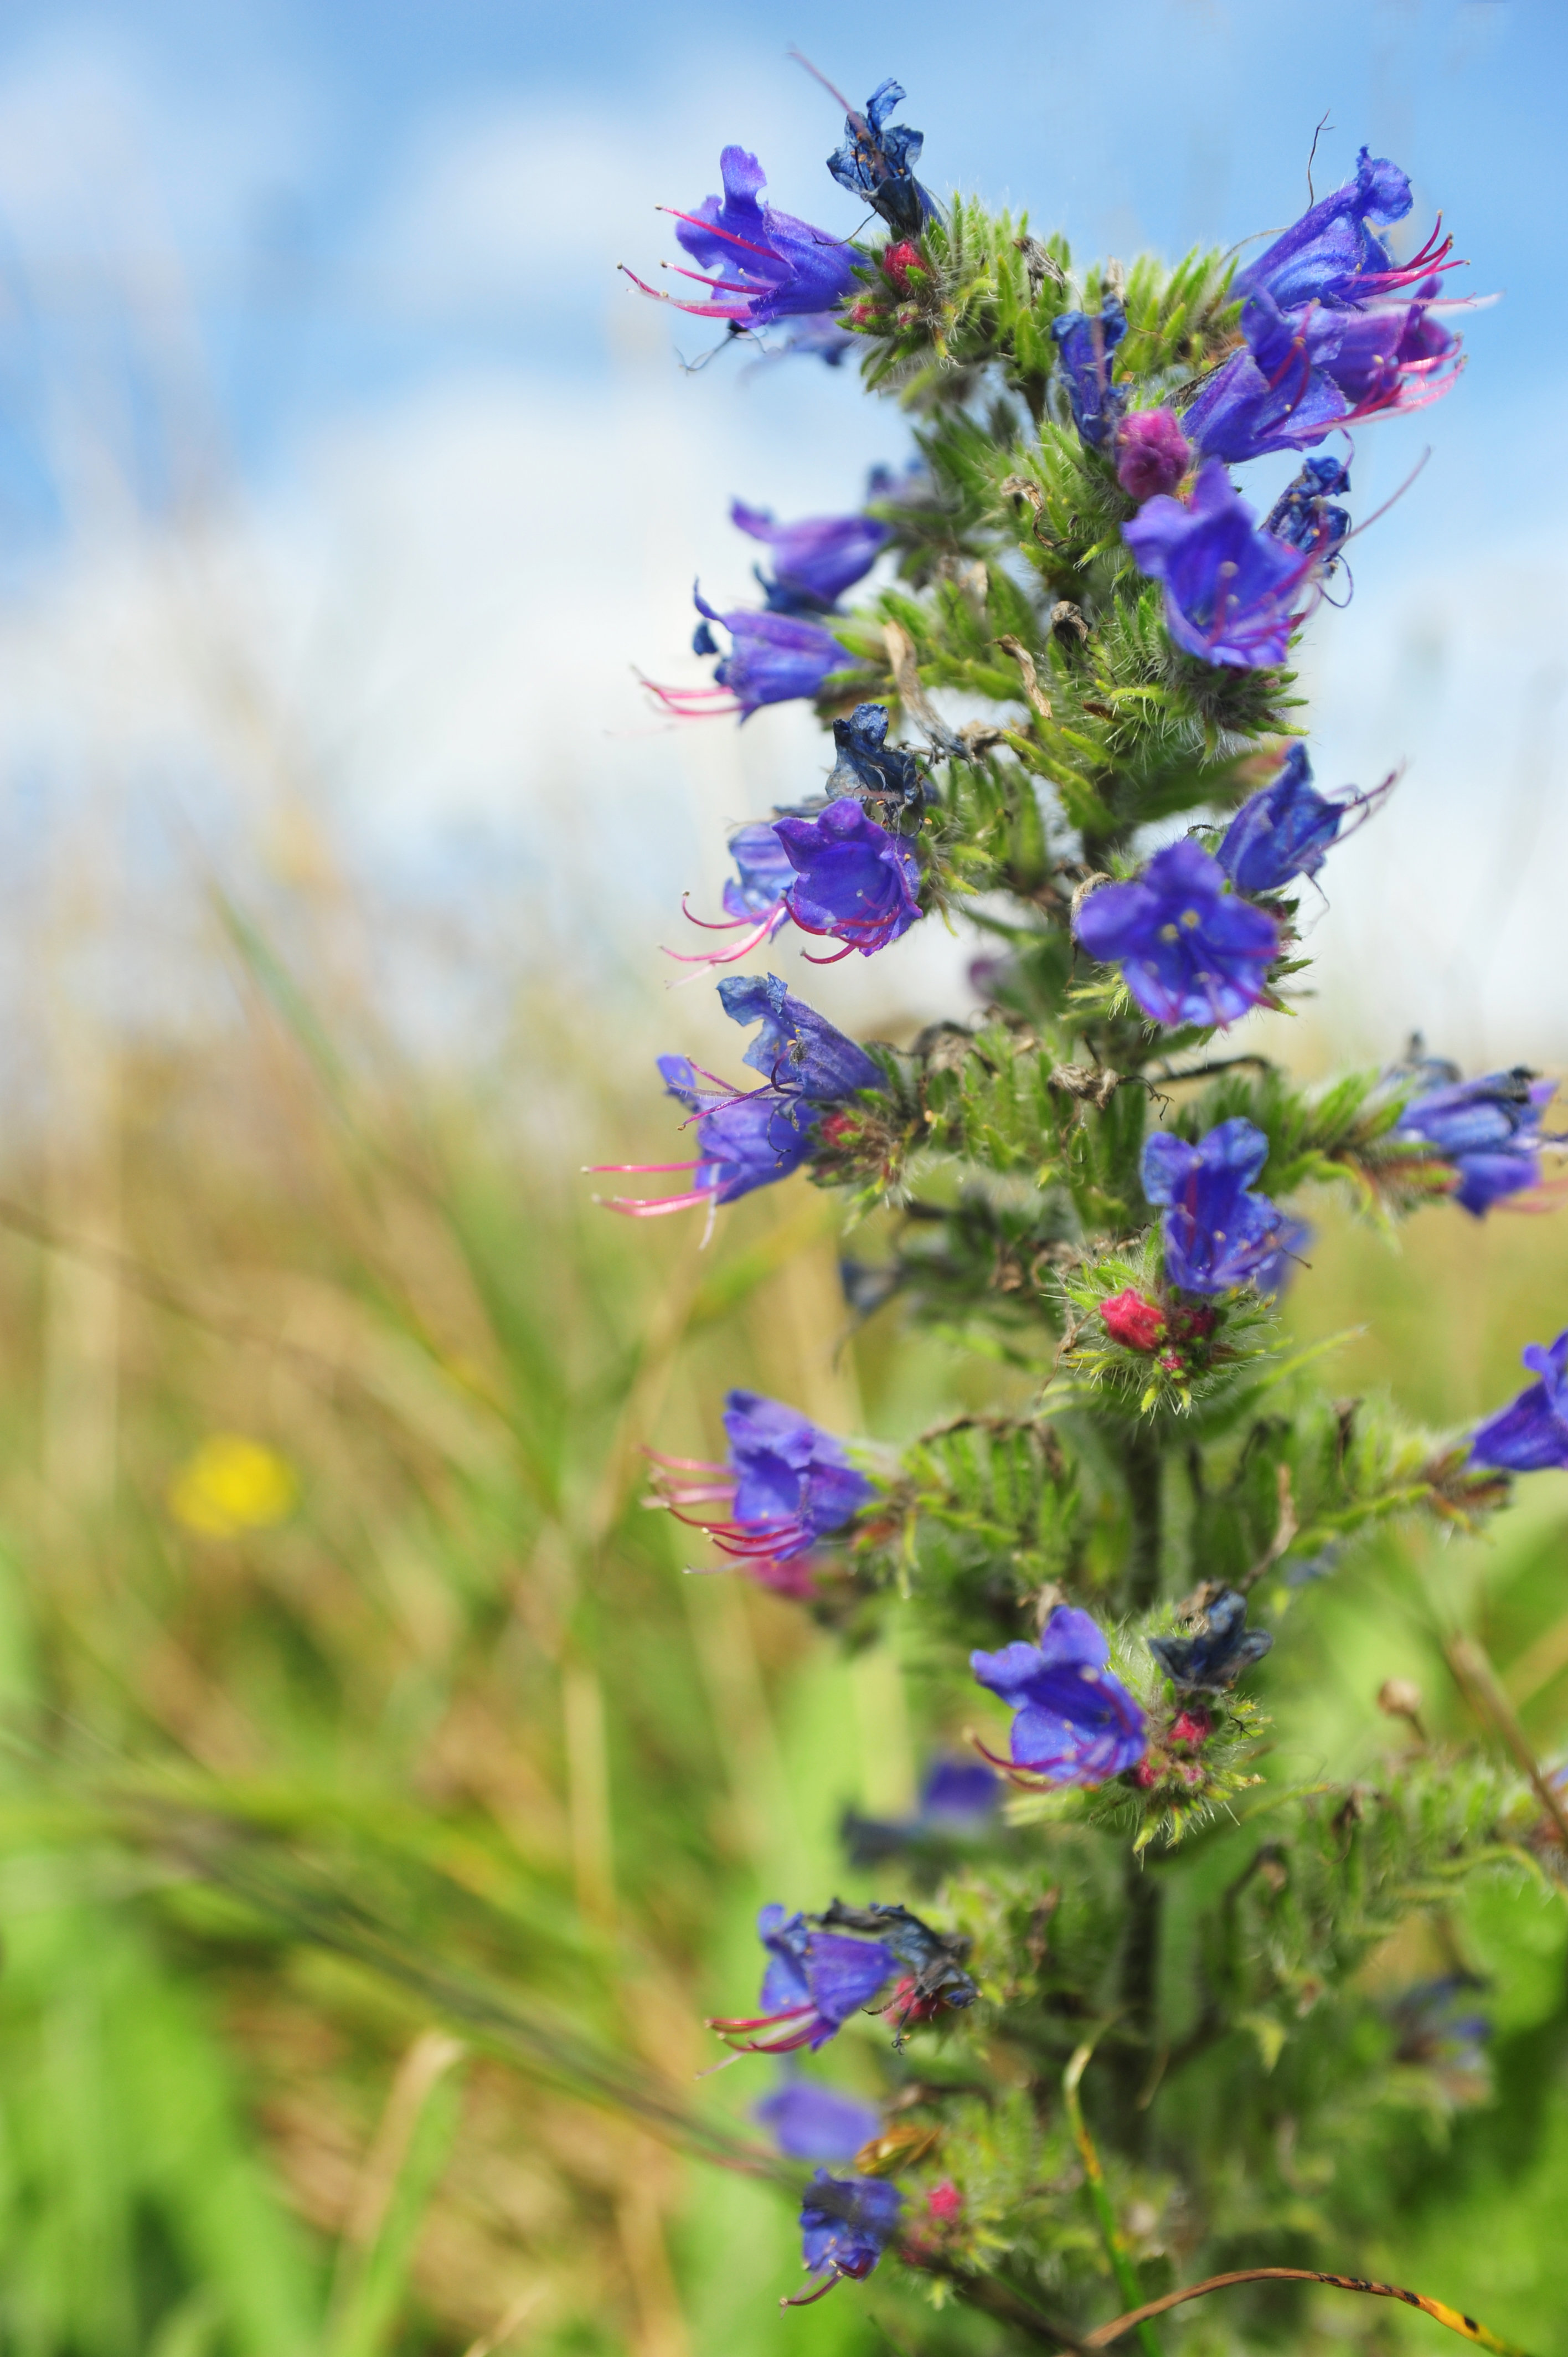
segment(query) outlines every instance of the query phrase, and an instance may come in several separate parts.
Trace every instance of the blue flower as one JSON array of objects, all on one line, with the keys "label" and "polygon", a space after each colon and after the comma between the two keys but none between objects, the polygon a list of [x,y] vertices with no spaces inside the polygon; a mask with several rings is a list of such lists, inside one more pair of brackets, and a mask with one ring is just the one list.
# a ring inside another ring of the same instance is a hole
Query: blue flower
[{"label": "blue flower", "polygon": [[1098,960],[1120,964],[1130,993],[1147,1015],[1163,1025],[1229,1026],[1265,996],[1265,976],[1280,943],[1274,918],[1235,895],[1219,863],[1189,836],[1156,854],[1139,877],[1129,882],[1101,886],[1081,903],[1074,926],[1079,942]]},{"label": "blue flower", "polygon": [[788,990],[781,979],[772,975],[726,978],[717,985],[725,1014],[742,1025],[761,1022],[761,1031],[742,1060],[781,1093],[827,1103],[883,1083],[883,1073],[865,1051]]},{"label": "blue flower", "polygon": [[1016,1641],[993,1653],[975,1651],[970,1659],[976,1680],[998,1695],[1015,1713],[1010,1739],[1010,1762],[997,1762],[1062,1785],[1092,1786],[1136,1766],[1146,1749],[1144,1713],[1110,1668],[1107,1639],[1088,1613],[1060,1605],[1052,1613],[1037,1646]]},{"label": "blue flower", "polygon": [[897,238],[915,238],[936,210],[934,200],[914,177],[913,167],[923,147],[923,133],[903,126],[887,124],[886,118],[904,100],[906,92],[895,79],[885,81],[868,100],[864,115],[845,105],[845,141],[828,159],[828,170],[843,188],[863,199],[887,224]]},{"label": "blue flower", "polygon": [[731,649],[716,665],[713,685],[703,689],[670,688],[648,682],[653,694],[681,717],[715,716],[737,710],[743,722],[764,705],[816,696],[828,675],[846,666],[850,659],[838,640],[823,626],[795,615],[756,609],[737,609],[724,615],[710,606],[696,589],[693,599],[702,619],[693,638],[693,651],[704,655],[720,654],[710,624],[718,623],[730,634]]},{"label": "blue flower", "polygon": [[1096,448],[1105,447],[1121,415],[1125,396],[1112,384],[1112,355],[1126,333],[1126,316],[1121,301],[1110,294],[1103,298],[1101,313],[1092,317],[1077,310],[1062,312],[1052,321],[1052,335],[1058,348],[1059,362],[1074,421],[1083,443]]},{"label": "blue flower", "polygon": [[1449,2101],[1459,2104],[1484,2102],[1491,2092],[1487,2047],[1494,2032],[1491,2020],[1475,2007],[1476,1993],[1486,1991],[1489,1984],[1470,1973],[1457,1972],[1405,1989],[1389,2009],[1396,2039],[1394,2061],[1431,2071]]},{"label": "blue flower", "polygon": [[1482,1424],[1473,1437],[1471,1454],[1475,1464],[1517,1472],[1568,1468],[1568,1334],[1565,1330],[1551,1346],[1530,1345],[1522,1352],[1522,1363],[1538,1377],[1507,1407]]},{"label": "blue flower", "polygon": [[1461,343],[1442,324],[1429,300],[1379,305],[1340,318],[1338,340],[1320,363],[1348,404],[1344,423],[1355,423],[1381,414],[1406,414],[1425,406],[1451,389],[1462,364]]},{"label": "blue flower", "polygon": [[1165,496],[1152,498],[1123,528],[1122,536],[1143,572],[1164,584],[1166,625],[1178,646],[1214,665],[1248,668],[1282,662],[1298,617],[1293,603],[1318,567],[1317,554],[1299,553],[1257,525],[1253,511],[1233,489],[1223,465],[1210,458],[1197,472],[1189,503]]},{"label": "blue flower", "polygon": [[861,704],[848,718],[835,719],[832,725],[837,759],[826,786],[831,800],[848,796],[887,802],[918,811],[926,798],[925,780],[914,757],[906,750],[886,745],[889,709],[879,704]]},{"label": "blue flower", "polygon": [[1208,1131],[1195,1146],[1171,1133],[1156,1132],[1146,1140],[1142,1159],[1142,1184],[1148,1201],[1165,1211],[1162,1224],[1166,1277],[1185,1291],[1210,1297],[1232,1290],[1267,1270],[1280,1248],[1282,1215],[1271,1200],[1249,1191],[1268,1157],[1268,1140],[1251,1123],[1237,1116]]},{"label": "blue flower", "polygon": [[1412,207],[1411,185],[1404,172],[1386,159],[1373,159],[1363,146],[1354,178],[1313,206],[1232,281],[1231,296],[1245,297],[1263,289],[1284,310],[1316,303],[1343,306],[1372,300],[1415,283],[1441,266],[1453,241],[1437,245],[1436,231],[1410,264],[1395,266],[1385,244],[1368,224],[1386,226],[1405,218]]},{"label": "blue flower", "polygon": [[[904,2198],[893,2183],[875,2178],[836,2179],[821,2169],[812,2177],[800,2212],[803,2260],[809,2274],[828,2278],[812,2298],[817,2298],[841,2277],[862,2281],[873,2272],[887,2245],[897,2235]],[[807,2304],[798,2298],[789,2305]]]},{"label": "blue flower", "polygon": [[769,511],[751,508],[737,500],[731,505],[731,521],[743,532],[771,547],[775,578],[762,581],[769,611],[789,614],[832,611],[841,595],[865,576],[890,537],[889,527],[866,514],[811,518],[790,524],[777,524]]},{"label": "blue flower", "polygon": [[1423,1070],[1441,1076],[1444,1083],[1417,1096],[1400,1116],[1395,1134],[1423,1139],[1458,1173],[1452,1198],[1475,1217],[1481,1217],[1496,1201],[1541,1183],[1541,1115],[1555,1092],[1556,1082],[1540,1080],[1523,1066],[1462,1082],[1451,1066],[1433,1062]]},{"label": "blue flower", "polygon": [[1290,748],[1278,775],[1240,806],[1231,820],[1216,855],[1219,864],[1240,892],[1252,894],[1277,891],[1298,876],[1316,877],[1348,813],[1359,811],[1364,819],[1392,787],[1392,777],[1369,793],[1333,802],[1316,791],[1305,746],[1298,741]]},{"label": "blue flower", "polygon": [[1246,1597],[1227,1587],[1208,1606],[1206,1630],[1193,1635],[1147,1638],[1149,1652],[1179,1694],[1219,1693],[1233,1686],[1240,1674],[1273,1649],[1273,1635],[1265,1631],[1246,1631]]},{"label": "blue flower", "polygon": [[1350,490],[1348,467],[1332,457],[1306,458],[1300,472],[1286,488],[1266,519],[1265,530],[1302,552],[1316,554],[1336,548],[1350,531],[1349,511],[1330,502]]},{"label": "blue flower", "polygon": [[844,945],[838,957],[857,950],[867,957],[898,938],[919,918],[918,858],[910,845],[875,823],[854,799],[842,796],[812,819],[791,817],[778,821],[776,831],[796,874],[785,898],[790,918],[802,931],[840,940]]},{"label": "blue flower", "polygon": [[677,240],[700,268],[695,272],[678,269],[677,275],[696,279],[720,299],[682,302],[649,285],[628,270],[640,290],[696,316],[727,319],[736,329],[757,329],[784,318],[832,313],[853,289],[856,254],[848,243],[758,199],[767,179],[756,157],[736,145],[721,152],[722,198],[710,194],[693,214],[677,212]]},{"label": "blue flower", "polygon": [[782,2155],[794,2160],[848,2161],[881,2131],[881,2115],[875,2108],[834,2090],[798,2079],[790,2079],[753,2108],[753,2117],[771,2132]]},{"label": "blue flower", "polygon": [[756,2018],[714,2018],[708,2025],[742,2050],[784,2054],[804,2047],[815,2050],[832,2038],[851,2016],[869,2005],[897,1970],[896,1958],[884,1943],[810,1928],[802,1913],[788,1915],[782,1906],[771,1904],[760,1910],[757,1931],[769,1957],[758,2000],[763,2010]]}]

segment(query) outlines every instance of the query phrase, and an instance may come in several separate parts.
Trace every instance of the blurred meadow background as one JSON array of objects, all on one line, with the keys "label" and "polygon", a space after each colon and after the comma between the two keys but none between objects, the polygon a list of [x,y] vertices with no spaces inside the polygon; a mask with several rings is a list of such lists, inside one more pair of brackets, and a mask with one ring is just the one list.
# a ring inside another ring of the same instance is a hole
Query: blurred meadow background
[{"label": "blurred meadow background", "polygon": [[[671,251],[656,206],[700,199],[727,140],[758,149],[779,202],[849,230],[822,162],[838,124],[790,41],[855,96],[897,71],[936,188],[970,187],[1101,252],[1231,241],[1295,212],[1318,120],[1320,190],[1369,144],[1402,160],[1471,260],[1470,372],[1439,411],[1362,436],[1359,512],[1391,496],[1431,441],[1423,479],[1358,545],[1354,609],[1317,619],[1307,669],[1325,784],[1407,771],[1387,811],[1337,855],[1314,942],[1319,996],[1271,1041],[1302,1071],[1397,1055],[1412,1029],[1471,1071],[1523,1060],[1568,1075],[1563,979],[1568,485],[1562,453],[1568,22],[1550,0],[1133,0],[949,9],[467,0],[4,0],[0,23],[0,2351],[12,2357],[481,2357],[513,2350],[709,2357],[908,2349],[921,2329],[879,2285],[781,2319],[799,2266],[789,2205],[668,2136],[671,2104],[744,2132],[767,2065],[693,2083],[714,2053],[701,2017],[750,1999],[757,1903],[871,1889],[843,1857],[841,1813],[908,1812],[925,1760],[962,1740],[962,1695],[886,1651],[845,1658],[787,1608],[730,1578],[686,1578],[679,1534],[640,1508],[640,1444],[711,1453],[724,1387],[755,1383],[832,1426],[895,1441],[1018,1380],[880,1319],[849,1336],[831,1201],[795,1181],[696,1231],[596,1211],[581,1163],[674,1153],[651,1054],[723,1052],[705,989],[665,995],[681,891],[716,897],[725,828],[817,783],[826,764],[807,716],[671,726],[633,674],[691,680],[689,584],[744,597],[748,556],[725,521],[733,494],[794,514],[854,505],[869,464],[904,458],[908,428],[843,372],[722,352],[616,277]],[[1550,2352],[1568,2350],[1568,1925],[1560,1904],[1488,1898],[1453,1935],[1492,1987],[1491,2086],[1393,2133],[1359,2221],[1361,2258]],[[1384,1677],[1418,1679],[1434,1732],[1469,1726],[1440,1650],[1447,1627],[1483,1638],[1541,1752],[1568,1748],[1568,1484],[1542,1475],[1487,1543],[1380,1539],[1350,1576],[1299,1590],[1263,1687],[1285,1758],[1371,1777],[1400,1733],[1373,1706]],[[1290,1315],[1348,1394],[1382,1384],[1434,1424],[1455,1424],[1512,1392],[1519,1349],[1568,1323],[1568,1218],[1425,1212],[1395,1245],[1327,1209]],[[864,970],[814,977],[811,996],[869,1037],[968,1009],[967,945],[929,926]],[[1427,2346],[1433,2328],[1324,2301],[1312,2351]],[[848,2071],[875,2089],[876,2046],[845,2037]]]}]

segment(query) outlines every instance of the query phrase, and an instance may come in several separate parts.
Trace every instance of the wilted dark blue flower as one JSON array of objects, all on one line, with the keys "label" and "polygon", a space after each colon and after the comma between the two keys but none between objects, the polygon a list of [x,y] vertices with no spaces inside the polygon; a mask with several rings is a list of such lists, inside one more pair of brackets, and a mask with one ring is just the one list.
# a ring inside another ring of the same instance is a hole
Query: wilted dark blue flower
[{"label": "wilted dark blue flower", "polygon": [[858,340],[854,332],[843,324],[838,313],[827,312],[810,315],[798,320],[787,337],[779,357],[806,357],[821,359],[827,366],[837,369]]},{"label": "wilted dark blue flower", "polygon": [[1268,1157],[1268,1140],[1251,1123],[1237,1116],[1208,1131],[1195,1146],[1171,1133],[1156,1132],[1144,1143],[1141,1179],[1147,1200],[1165,1209],[1162,1225],[1166,1278],[1187,1292],[1214,1297],[1255,1278],[1278,1251],[1282,1215],[1271,1200],[1249,1191]]},{"label": "wilted dark blue flower", "polygon": [[882,1085],[884,1075],[866,1052],[787,989],[781,979],[771,975],[725,978],[717,986],[725,1014],[743,1026],[760,1022],[762,1029],[742,1060],[779,1092],[824,1103]]},{"label": "wilted dark blue flower", "polygon": [[886,745],[889,714],[886,705],[862,703],[848,718],[836,718],[832,725],[837,758],[826,787],[831,799],[847,796],[893,802],[918,810],[925,801],[925,782],[915,757],[906,750]]},{"label": "wilted dark blue flower", "polygon": [[[841,2277],[862,2281],[873,2272],[888,2244],[897,2236],[904,2199],[897,2186],[881,2178],[836,2179],[819,2169],[803,2199],[800,2217],[803,2260],[809,2273],[827,2279],[811,2298],[819,2298]],[[789,2305],[809,2304],[799,2298]]]},{"label": "wilted dark blue flower", "polygon": [[1189,836],[1156,854],[1139,877],[1130,882],[1101,886],[1081,903],[1074,926],[1079,942],[1098,960],[1121,965],[1128,988],[1143,1010],[1159,1023],[1229,1026],[1264,996],[1267,968],[1278,951],[1278,927],[1269,913],[1237,897],[1219,862]]},{"label": "wilted dark blue flower", "polygon": [[801,1913],[788,1915],[780,1905],[764,1906],[757,1919],[758,1932],[770,1957],[758,1998],[763,2010],[756,2018],[715,2018],[708,2025],[744,2050],[781,2053],[806,2047],[814,2050],[832,2038],[853,2014],[869,2005],[897,1968],[890,1949],[879,1943],[810,1928]]},{"label": "wilted dark blue flower", "polygon": [[834,92],[845,109],[845,141],[828,159],[828,169],[842,188],[864,199],[886,221],[897,238],[915,238],[937,209],[934,200],[915,178],[913,169],[923,146],[923,133],[886,122],[907,94],[896,80],[889,78],[872,94],[862,115]]},{"label": "wilted dark blue flower", "polygon": [[1330,456],[1306,458],[1300,471],[1276,502],[1265,522],[1266,531],[1300,551],[1316,554],[1335,548],[1350,530],[1349,511],[1330,502],[1350,490],[1348,466]]},{"label": "wilted dark blue flower", "polygon": [[1530,1345],[1522,1352],[1522,1363],[1539,1378],[1509,1405],[1478,1427],[1472,1440],[1472,1462],[1517,1472],[1568,1468],[1568,1334],[1565,1330],[1551,1346]]},{"label": "wilted dark blue flower", "polygon": [[841,957],[854,949],[868,956],[901,936],[921,915],[918,896],[919,866],[912,846],[877,824],[854,798],[841,797],[812,819],[785,818],[777,823],[777,834],[796,873],[785,897],[789,913],[801,930],[842,941]]},{"label": "wilted dark blue flower", "polygon": [[1117,297],[1107,294],[1098,316],[1073,310],[1058,314],[1052,323],[1052,335],[1058,348],[1059,363],[1075,425],[1084,444],[1097,448],[1106,445],[1122,413],[1124,396],[1112,383],[1112,354],[1127,332],[1124,308]]},{"label": "wilted dark blue flower", "polygon": [[998,1695],[1015,1713],[1010,1739],[1010,1761],[996,1762],[1061,1785],[1091,1786],[1135,1767],[1146,1749],[1144,1713],[1109,1667],[1109,1646],[1103,1634],[1088,1613],[1060,1605],[1051,1614],[1037,1646],[1016,1641],[993,1653],[975,1651],[970,1659],[976,1680]]},{"label": "wilted dark blue flower", "polygon": [[789,524],[777,524],[769,511],[751,508],[737,500],[731,505],[731,521],[745,533],[770,546],[775,577],[762,581],[769,611],[787,614],[832,611],[841,594],[864,577],[890,537],[889,527],[865,514],[809,518]]},{"label": "wilted dark blue flower", "polygon": [[1373,159],[1363,146],[1354,178],[1313,206],[1232,281],[1231,295],[1244,297],[1264,289],[1281,307],[1287,310],[1312,304],[1344,306],[1374,300],[1414,283],[1441,266],[1453,241],[1438,244],[1436,231],[1410,264],[1395,266],[1385,244],[1368,224],[1389,225],[1407,216],[1412,195],[1407,175],[1387,159]]},{"label": "wilted dark blue flower", "polygon": [[1155,496],[1173,494],[1194,460],[1192,448],[1173,412],[1164,407],[1135,412],[1122,418],[1116,434],[1117,479],[1124,490],[1141,503]]},{"label": "wilted dark blue flower", "polygon": [[753,2116],[772,2134],[780,2152],[788,2158],[827,2162],[850,2160],[881,2131],[881,2115],[875,2107],[832,2089],[800,2079],[790,2079],[753,2108]]},{"label": "wilted dark blue flower", "polygon": [[1401,1115],[1395,1134],[1425,1140],[1459,1175],[1452,1198],[1475,1217],[1481,1217],[1493,1203],[1541,1183],[1541,1115],[1555,1092],[1556,1082],[1538,1079],[1525,1067],[1496,1072],[1467,1082],[1460,1081],[1451,1066],[1434,1064],[1425,1069],[1442,1076],[1442,1084],[1417,1096]]},{"label": "wilted dark blue flower", "polygon": [[1247,1599],[1241,1593],[1227,1587],[1207,1609],[1207,1629],[1196,1634],[1148,1638],[1148,1649],[1178,1694],[1219,1693],[1232,1686],[1240,1674],[1270,1651],[1273,1641],[1271,1632],[1246,1630]]},{"label": "wilted dark blue flower", "polygon": [[1211,458],[1199,468],[1188,503],[1167,497],[1151,498],[1122,533],[1141,570],[1164,584],[1166,625],[1177,645],[1214,665],[1257,668],[1283,661],[1298,615],[1292,609],[1298,594],[1310,583],[1319,562],[1316,554],[1295,551],[1257,525],[1253,511],[1233,489],[1223,465]]},{"label": "wilted dark blue flower", "polygon": [[667,1458],[651,1451],[658,1498],[682,1521],[707,1531],[724,1553],[740,1560],[758,1582],[801,1601],[812,1593],[812,1579],[803,1558],[843,1530],[875,1494],[875,1485],[854,1465],[843,1444],[796,1410],[753,1392],[735,1388],[727,1394],[723,1418],[730,1452],[725,1463]]},{"label": "wilted dark blue flower", "polygon": [[639,290],[696,316],[729,320],[736,328],[756,329],[784,318],[832,312],[853,289],[855,253],[846,242],[758,199],[767,179],[756,157],[734,145],[721,153],[724,196],[709,195],[693,213],[676,212],[678,241],[700,268],[675,274],[705,285],[714,299],[684,302],[650,286],[628,270]]},{"label": "wilted dark blue flower", "polygon": [[1316,877],[1348,815],[1354,812],[1366,818],[1392,787],[1392,777],[1372,791],[1333,802],[1316,791],[1305,744],[1293,743],[1276,777],[1242,804],[1232,818],[1216,856],[1219,864],[1240,893],[1254,894],[1278,890],[1298,876]]},{"label": "wilted dark blue flower", "polygon": [[721,652],[709,625],[717,622],[730,634],[731,649],[716,666],[713,684],[705,688],[671,688],[647,683],[666,707],[682,717],[713,716],[737,711],[743,722],[765,705],[816,695],[829,674],[846,666],[850,659],[837,640],[822,625],[796,615],[754,609],[737,609],[724,615],[710,606],[696,589],[693,600],[702,618],[693,640],[693,651],[709,656]]}]

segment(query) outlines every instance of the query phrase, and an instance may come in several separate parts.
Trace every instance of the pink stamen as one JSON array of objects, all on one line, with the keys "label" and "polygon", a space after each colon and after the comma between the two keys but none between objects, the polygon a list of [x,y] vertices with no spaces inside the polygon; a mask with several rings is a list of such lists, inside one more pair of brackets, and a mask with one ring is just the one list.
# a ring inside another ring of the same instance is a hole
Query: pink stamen
[{"label": "pink stamen", "polygon": [[715,305],[703,305],[683,302],[665,291],[650,286],[625,264],[619,264],[619,268],[646,296],[669,304],[693,316],[733,319],[745,318],[748,306],[729,307]]},{"label": "pink stamen", "polygon": [[816,2289],[806,2293],[780,2297],[780,2309],[802,2309],[814,2304],[827,2295],[843,2277],[843,2271],[834,2266],[826,2278]]},{"label": "pink stamen", "polygon": [[774,250],[744,239],[736,232],[725,229],[701,216],[690,214],[674,208],[658,207],[658,210],[697,228],[706,234],[719,238],[777,264],[780,258]]},{"label": "pink stamen", "polygon": [[698,1460],[667,1455],[646,1447],[641,1451],[657,1464],[679,1469],[719,1474],[728,1469],[725,1466],[713,1460]]},{"label": "pink stamen", "polygon": [[599,1199],[605,1208],[612,1209],[627,1216],[642,1218],[660,1216],[706,1204],[713,1208],[716,1199],[716,1189],[701,1189],[672,1197],[649,1200],[615,1198]]},{"label": "pink stamen", "polygon": [[[699,969],[688,980],[700,979],[701,974],[717,966],[736,963],[768,942],[789,920],[789,913],[781,900],[746,931],[740,941],[723,949],[696,953],[679,953],[665,948],[662,953],[675,962],[688,964]],[[735,919],[725,925],[710,924],[705,920],[689,919],[709,930],[728,930],[747,920]]]},{"label": "pink stamen", "polygon": [[801,952],[803,961],[824,965],[840,962],[853,952],[856,945],[852,942],[833,953],[819,956],[810,952]]}]

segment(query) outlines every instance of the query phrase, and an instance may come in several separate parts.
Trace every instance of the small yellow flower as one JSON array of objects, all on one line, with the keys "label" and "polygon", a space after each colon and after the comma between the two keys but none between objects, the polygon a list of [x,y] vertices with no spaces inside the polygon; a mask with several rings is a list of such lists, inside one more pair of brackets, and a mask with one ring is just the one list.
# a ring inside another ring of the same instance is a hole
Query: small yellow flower
[{"label": "small yellow flower", "polygon": [[221,1432],[209,1435],[170,1479],[166,1496],[170,1512],[183,1526],[204,1536],[231,1538],[242,1531],[274,1526],[290,1515],[297,1501],[297,1480],[287,1460],[261,1444],[238,1434]]}]

